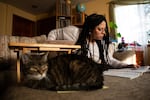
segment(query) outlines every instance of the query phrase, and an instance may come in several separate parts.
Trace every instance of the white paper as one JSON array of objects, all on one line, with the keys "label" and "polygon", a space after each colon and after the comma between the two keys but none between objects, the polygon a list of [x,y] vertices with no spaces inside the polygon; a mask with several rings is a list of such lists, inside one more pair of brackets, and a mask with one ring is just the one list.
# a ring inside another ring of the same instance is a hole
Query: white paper
[{"label": "white paper", "polygon": [[106,71],[104,71],[104,75],[115,76],[128,78],[132,79],[136,78],[140,76],[145,72],[149,71],[150,66],[141,66],[141,67],[136,69],[130,68],[116,69],[110,69]]}]

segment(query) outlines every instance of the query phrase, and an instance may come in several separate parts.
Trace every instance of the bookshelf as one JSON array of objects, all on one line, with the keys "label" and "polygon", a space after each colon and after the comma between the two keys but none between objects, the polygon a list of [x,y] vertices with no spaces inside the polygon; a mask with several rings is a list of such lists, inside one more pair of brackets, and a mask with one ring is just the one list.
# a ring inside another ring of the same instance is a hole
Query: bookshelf
[{"label": "bookshelf", "polygon": [[50,16],[47,18],[42,19],[38,20],[36,24],[37,28],[37,35],[45,34],[48,35],[48,34],[51,30],[65,27],[69,25],[74,25],[80,28],[81,28],[84,22],[86,15],[84,12],[77,12],[75,8],[73,7],[76,6],[72,4],[71,0],[56,0],[55,9],[55,14]]},{"label": "bookshelf", "polygon": [[56,28],[59,28],[67,26],[72,24],[72,11],[71,0],[56,0]]}]

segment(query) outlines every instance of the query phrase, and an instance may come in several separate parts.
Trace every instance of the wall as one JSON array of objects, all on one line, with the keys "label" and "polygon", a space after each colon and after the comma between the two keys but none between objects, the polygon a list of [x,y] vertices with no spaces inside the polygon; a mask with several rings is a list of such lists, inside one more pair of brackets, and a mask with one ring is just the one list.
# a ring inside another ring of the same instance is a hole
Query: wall
[{"label": "wall", "polygon": [[[11,6],[7,4],[1,3],[0,1],[0,34],[6,34],[11,35],[12,31],[12,18],[13,14],[15,14],[24,18],[28,19],[32,21],[36,21],[45,17],[45,16],[49,16],[51,14],[47,14],[35,15],[29,13],[21,10],[15,7]],[[89,0],[89,1],[84,3],[86,7],[86,9],[85,13],[88,15],[93,13],[97,13],[102,14],[106,16],[107,21],[109,21],[109,15],[107,2],[111,1],[109,0]]]},{"label": "wall", "polygon": [[88,15],[93,13],[97,13],[100,14],[105,15],[105,16],[108,22],[109,20],[109,13],[108,4],[107,3],[111,0],[89,0],[88,2],[84,3],[86,7],[86,9],[85,13]]},{"label": "wall", "polygon": [[32,21],[36,21],[36,16],[29,13],[21,10],[17,8],[10,5],[6,4],[0,2],[0,34],[6,34],[11,35],[12,33],[12,23],[13,19],[12,21],[13,17],[13,14],[17,15],[30,20]]},{"label": "wall", "polygon": [[7,16],[6,11],[6,5],[5,5],[1,3],[0,4],[0,34],[6,33],[6,14]]}]

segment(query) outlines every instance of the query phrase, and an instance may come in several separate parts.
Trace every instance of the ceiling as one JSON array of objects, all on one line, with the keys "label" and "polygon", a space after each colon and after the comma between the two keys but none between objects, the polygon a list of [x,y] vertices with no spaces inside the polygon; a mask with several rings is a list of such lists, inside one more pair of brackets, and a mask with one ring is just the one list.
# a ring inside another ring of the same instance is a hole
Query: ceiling
[{"label": "ceiling", "polygon": [[149,4],[150,2],[150,0],[110,0],[110,2],[115,3],[127,3],[130,4],[128,3],[133,4]]},{"label": "ceiling", "polygon": [[[40,14],[50,12],[55,9],[55,4],[56,0],[0,0],[0,2],[8,3],[9,4],[23,10],[33,14]],[[75,4],[82,2],[90,1],[88,0],[72,0],[72,3]]]}]

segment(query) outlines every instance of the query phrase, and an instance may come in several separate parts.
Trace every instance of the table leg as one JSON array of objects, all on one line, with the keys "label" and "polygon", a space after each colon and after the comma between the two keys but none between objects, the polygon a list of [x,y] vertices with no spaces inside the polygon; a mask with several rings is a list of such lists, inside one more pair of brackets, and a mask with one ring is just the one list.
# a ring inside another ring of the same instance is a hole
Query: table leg
[{"label": "table leg", "polygon": [[18,50],[17,53],[17,82],[20,83],[21,82],[20,71],[20,54]]},{"label": "table leg", "polygon": [[71,54],[72,50],[70,50],[72,49],[68,50],[68,54]]}]

